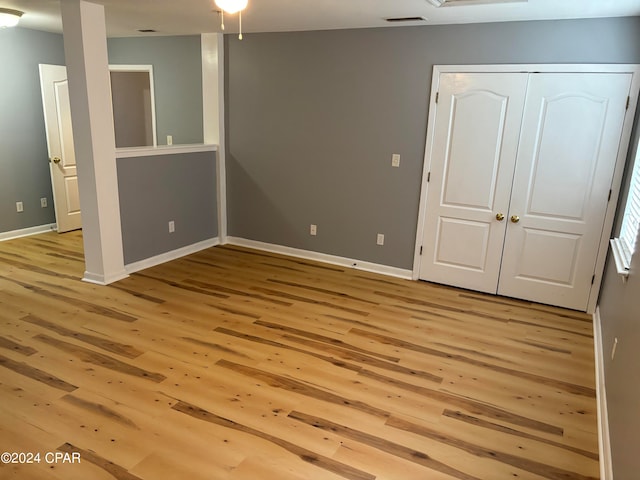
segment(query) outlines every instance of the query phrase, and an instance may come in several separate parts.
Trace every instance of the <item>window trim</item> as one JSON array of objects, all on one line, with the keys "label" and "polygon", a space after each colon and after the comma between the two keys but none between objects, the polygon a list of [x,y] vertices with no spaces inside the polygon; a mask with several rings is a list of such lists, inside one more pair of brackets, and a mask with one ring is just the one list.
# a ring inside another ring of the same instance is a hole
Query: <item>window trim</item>
[{"label": "window trim", "polygon": [[[623,214],[622,224],[618,236],[610,240],[611,249],[618,274],[626,278],[629,274],[629,271],[634,253],[640,249],[640,244],[636,241],[640,228],[640,139],[636,145],[635,155],[631,169],[631,177]],[[626,225],[627,221],[633,222],[632,226]],[[631,231],[633,238],[628,235]],[[626,232],[625,238],[621,235]]]},{"label": "window trim", "polygon": [[611,250],[616,268],[618,274],[624,278],[628,277],[629,273],[629,260],[625,254],[624,250],[621,245],[621,242],[619,238],[614,238],[610,240]]}]

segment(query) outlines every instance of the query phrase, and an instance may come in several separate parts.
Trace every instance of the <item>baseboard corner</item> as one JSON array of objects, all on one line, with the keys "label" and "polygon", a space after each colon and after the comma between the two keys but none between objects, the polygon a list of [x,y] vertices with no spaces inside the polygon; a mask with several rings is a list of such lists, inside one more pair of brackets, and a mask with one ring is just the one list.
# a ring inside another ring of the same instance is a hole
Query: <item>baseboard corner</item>
[{"label": "baseboard corner", "polygon": [[145,259],[127,264],[125,266],[126,273],[129,274],[159,265],[197,252],[205,249],[219,245],[220,241],[219,237],[215,237],[213,238],[202,241]]},{"label": "baseboard corner", "polygon": [[600,473],[600,480],[613,480],[613,470],[608,415],[605,377],[604,368],[604,354],[602,336],[600,310],[598,305],[593,315],[594,350],[596,371],[596,386],[597,408],[598,430],[599,455]]}]

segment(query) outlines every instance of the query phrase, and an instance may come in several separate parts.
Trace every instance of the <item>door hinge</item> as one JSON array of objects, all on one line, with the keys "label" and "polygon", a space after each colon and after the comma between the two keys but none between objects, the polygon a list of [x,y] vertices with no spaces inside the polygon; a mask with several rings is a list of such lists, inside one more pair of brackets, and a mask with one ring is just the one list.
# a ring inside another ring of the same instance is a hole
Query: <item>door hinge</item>
[{"label": "door hinge", "polygon": [[595,281],[596,276],[595,274],[592,276],[591,285],[593,285]]},{"label": "door hinge", "polygon": [[427,183],[431,182],[430,181],[430,177],[431,173],[429,170],[427,177]]},{"label": "door hinge", "polygon": [[437,105],[439,98],[439,92],[437,92],[435,98],[435,102]]},{"label": "door hinge", "polygon": [[628,96],[627,99],[626,106],[625,110],[628,110],[630,106],[630,96]]},{"label": "door hinge", "polygon": [[612,194],[612,190],[610,188],[608,196],[608,201],[607,199],[608,203],[611,199]]}]

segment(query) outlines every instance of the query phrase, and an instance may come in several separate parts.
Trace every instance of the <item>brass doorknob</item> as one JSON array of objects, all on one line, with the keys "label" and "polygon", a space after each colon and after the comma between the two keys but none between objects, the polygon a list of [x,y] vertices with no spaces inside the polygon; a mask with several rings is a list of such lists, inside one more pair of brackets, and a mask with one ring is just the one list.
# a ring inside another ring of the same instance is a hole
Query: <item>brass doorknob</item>
[{"label": "brass doorknob", "polygon": [[56,164],[60,163],[61,162],[61,158],[56,156],[55,156],[51,158],[51,161]]},{"label": "brass doorknob", "polygon": [[503,213],[499,213],[497,214],[496,215],[496,220],[501,221],[505,218],[504,214]]},{"label": "brass doorknob", "polygon": [[510,219],[512,223],[518,223],[520,221],[520,217],[516,215],[512,215]]}]

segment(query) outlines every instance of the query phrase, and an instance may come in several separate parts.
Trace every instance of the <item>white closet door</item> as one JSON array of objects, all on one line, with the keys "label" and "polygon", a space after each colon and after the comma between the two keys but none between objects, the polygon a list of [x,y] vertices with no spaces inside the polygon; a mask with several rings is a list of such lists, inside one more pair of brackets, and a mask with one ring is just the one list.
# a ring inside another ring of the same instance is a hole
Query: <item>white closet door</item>
[{"label": "white closet door", "polygon": [[570,74],[534,74],[530,76],[515,174],[498,293],[504,295],[583,310],[587,307],[618,150],[632,75],[628,74],[603,74],[574,73]]},{"label": "white closet door", "polygon": [[[512,181],[528,75],[524,73],[444,73],[439,76],[439,92],[430,152],[430,181],[427,188],[427,204],[420,272],[421,279],[487,292],[496,293],[507,218]],[[500,214],[506,216],[502,221],[495,217]]]}]

